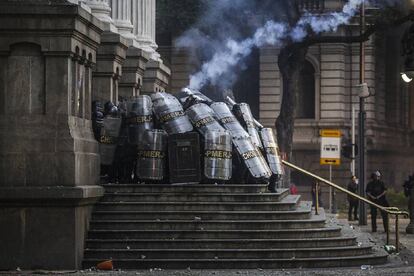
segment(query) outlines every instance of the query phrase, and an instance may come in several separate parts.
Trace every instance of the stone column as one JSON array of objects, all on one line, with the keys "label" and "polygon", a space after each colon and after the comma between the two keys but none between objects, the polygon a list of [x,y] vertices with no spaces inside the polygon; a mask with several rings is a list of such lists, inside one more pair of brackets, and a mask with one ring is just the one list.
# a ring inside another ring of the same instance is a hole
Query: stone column
[{"label": "stone column", "polygon": [[151,35],[150,34],[151,40],[151,47],[156,51],[158,47],[158,46],[156,43],[156,0],[155,1],[151,1],[151,18],[152,16],[151,23],[151,27],[150,31]]},{"label": "stone column", "polygon": [[[85,3],[90,7],[92,14],[96,17],[103,23],[104,29],[105,31],[116,32],[118,31],[111,16],[111,8],[109,4],[109,0],[81,0]],[[126,3],[126,0],[122,0],[125,1]]]},{"label": "stone column", "polygon": [[131,0],[118,0],[111,0],[111,6],[112,12],[111,12],[115,25],[122,36],[127,39],[128,45],[133,46],[137,46],[136,38],[133,31],[134,27],[132,23],[132,2],[136,0]]},{"label": "stone column", "polygon": [[151,58],[155,60],[160,60],[160,55],[156,52],[157,46],[155,42],[155,20],[156,22],[155,4],[156,0],[132,0],[132,20],[134,27],[134,33],[139,44],[140,48],[141,48],[151,54]]},{"label": "stone column", "polygon": [[103,26],[99,21],[81,7],[65,1],[26,0],[25,5],[13,0],[1,0],[0,5],[0,187],[0,270],[14,270],[18,267],[25,269],[67,270],[80,269],[83,256],[85,238],[92,205],[103,193],[103,188],[99,186],[99,160],[98,145],[93,136],[90,115],[91,76],[90,65],[95,62],[96,54]]},{"label": "stone column", "polygon": [[149,54],[142,50],[134,47],[130,47],[127,52],[127,57],[124,63],[122,68],[123,72],[119,84],[119,96],[124,98],[128,98],[140,95],[142,90],[143,82],[144,72],[146,68],[146,64],[150,58]]},{"label": "stone column", "polygon": [[118,83],[119,79],[122,75],[122,65],[126,57],[127,45],[127,41],[119,34],[108,32],[104,32],[102,36],[101,43],[97,52],[97,65],[95,70],[92,75],[93,77],[92,83],[93,93],[93,100],[98,100],[103,104],[108,101],[118,104]]}]

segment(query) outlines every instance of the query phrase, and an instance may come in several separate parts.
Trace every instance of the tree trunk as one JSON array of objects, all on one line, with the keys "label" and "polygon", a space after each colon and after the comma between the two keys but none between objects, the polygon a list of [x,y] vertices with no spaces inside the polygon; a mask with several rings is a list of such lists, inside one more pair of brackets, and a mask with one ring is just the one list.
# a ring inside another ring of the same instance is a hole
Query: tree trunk
[{"label": "tree trunk", "polygon": [[291,159],[293,139],[296,104],[296,98],[299,87],[300,73],[304,63],[308,49],[308,47],[302,44],[289,44],[280,51],[278,58],[278,63],[282,78],[282,88],[283,86],[282,99],[280,113],[275,124],[277,132],[278,144],[283,157],[288,160]]},{"label": "tree trunk", "polygon": [[[305,61],[308,46],[297,44],[292,45],[288,45],[281,50],[278,57],[278,63],[282,78],[282,88],[283,86],[282,99],[280,113],[275,123],[279,148],[283,159],[289,161],[291,160],[293,139],[296,102],[297,92],[299,88],[300,74],[302,68]],[[285,187],[289,187],[291,182],[290,173],[290,169],[286,168],[283,182]]]}]

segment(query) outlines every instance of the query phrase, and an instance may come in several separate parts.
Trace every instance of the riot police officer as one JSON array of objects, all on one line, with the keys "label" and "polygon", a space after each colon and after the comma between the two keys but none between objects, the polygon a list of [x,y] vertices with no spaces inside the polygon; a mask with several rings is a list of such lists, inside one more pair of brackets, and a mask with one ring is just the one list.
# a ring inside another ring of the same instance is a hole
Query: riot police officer
[{"label": "riot police officer", "polygon": [[[386,198],[386,192],[387,188],[385,186],[384,182],[380,180],[382,174],[378,171],[375,171],[371,176],[372,180],[368,183],[366,188],[366,192],[368,199],[381,206],[387,207],[389,206],[388,202]],[[376,232],[377,230],[376,218],[377,214],[377,209],[375,206],[371,206],[371,216],[372,232]],[[385,211],[381,211],[381,215],[383,220],[384,231],[387,231],[388,227],[388,216]]]}]

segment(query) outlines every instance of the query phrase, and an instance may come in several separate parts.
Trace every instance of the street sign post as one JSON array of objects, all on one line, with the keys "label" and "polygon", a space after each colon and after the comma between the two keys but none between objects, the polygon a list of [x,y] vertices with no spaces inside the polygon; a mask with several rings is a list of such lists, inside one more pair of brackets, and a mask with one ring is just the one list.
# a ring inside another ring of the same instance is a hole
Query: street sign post
[{"label": "street sign post", "polygon": [[[333,182],[332,181],[332,164],[337,166],[341,164],[341,131],[333,129],[323,129],[320,134],[321,138],[321,148],[320,165],[329,165],[329,181]],[[336,213],[335,191],[330,186],[329,193],[329,208],[332,213]]]}]

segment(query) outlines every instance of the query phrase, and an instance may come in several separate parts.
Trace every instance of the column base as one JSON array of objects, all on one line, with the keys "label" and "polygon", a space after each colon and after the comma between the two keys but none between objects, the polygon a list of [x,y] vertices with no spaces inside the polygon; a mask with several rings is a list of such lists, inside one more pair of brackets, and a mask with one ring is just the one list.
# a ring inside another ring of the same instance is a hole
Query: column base
[{"label": "column base", "polygon": [[118,29],[115,27],[114,22],[110,16],[111,9],[106,2],[95,2],[87,1],[86,3],[90,8],[93,15],[97,18],[103,23],[104,29],[106,31],[117,33]]},{"label": "column base", "polygon": [[101,101],[103,104],[108,101],[110,101],[117,104],[118,100],[118,87],[117,83],[118,78],[122,76],[122,65],[125,59],[128,47],[126,39],[117,33],[109,32],[104,32],[101,37],[101,43],[98,49],[96,57],[97,61],[95,70],[92,74],[92,82],[93,92],[92,99]]},{"label": "column base", "polygon": [[164,91],[164,92],[168,89],[169,79],[171,74],[171,70],[167,66],[160,62],[154,60],[150,60],[146,65],[146,69],[144,74],[143,85],[143,94],[150,94],[156,92],[160,92]]},{"label": "column base", "polygon": [[0,241],[2,249],[0,251],[0,270],[16,270],[17,267],[28,270],[44,269],[51,270],[67,270],[80,269],[82,265],[85,238],[89,227],[89,221],[93,204],[104,194],[104,189],[99,186],[90,186],[68,187],[59,186],[55,187],[44,187],[0,188]]},{"label": "column base", "polygon": [[144,73],[146,66],[146,64],[150,58],[150,57],[144,50],[133,47],[129,47],[127,51],[126,58],[123,64],[122,70],[123,74],[119,82],[119,96],[125,98],[129,98],[134,96],[138,96],[143,82]]}]

